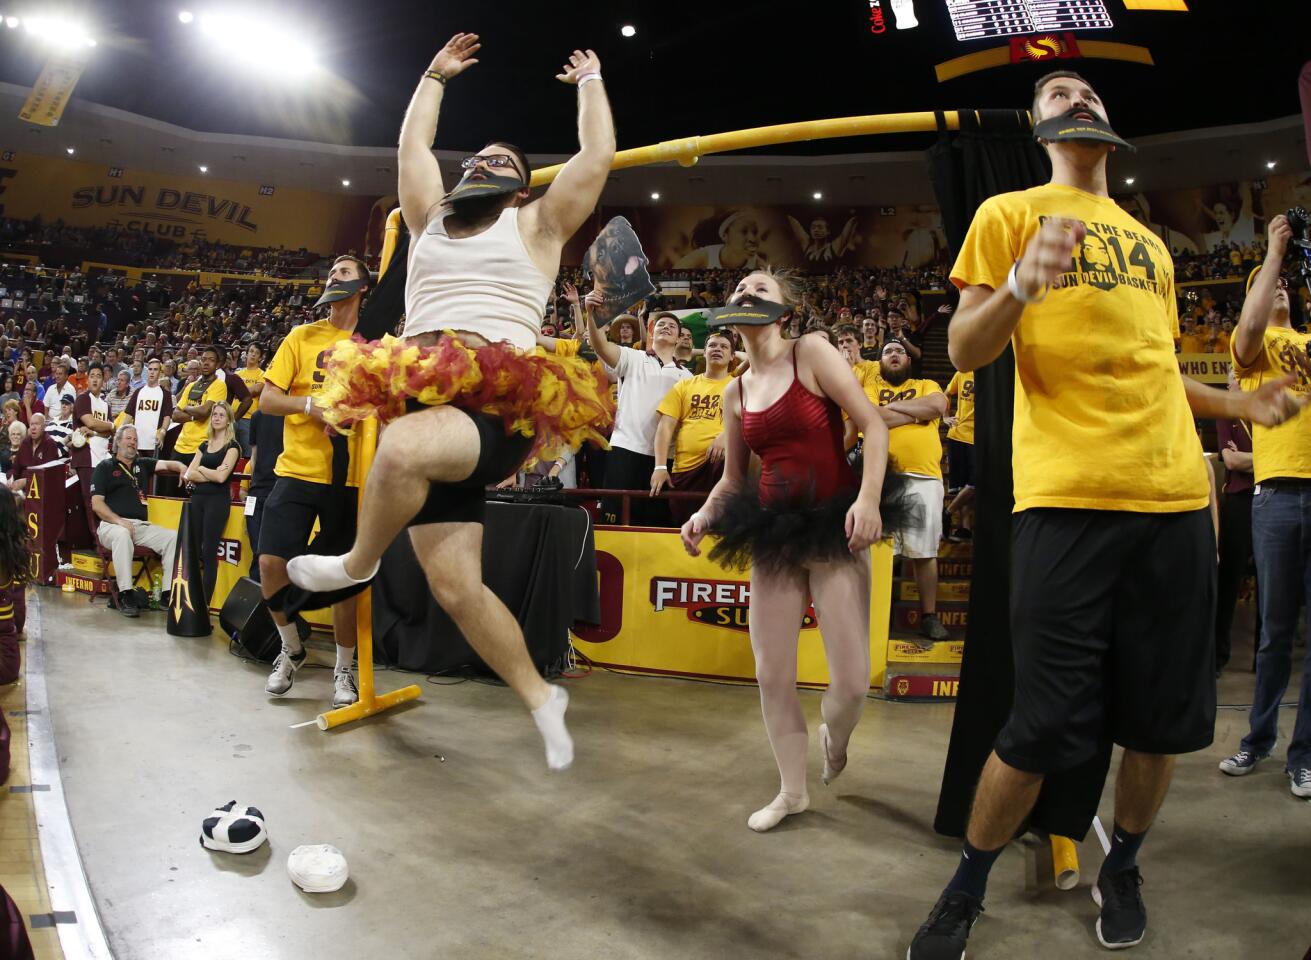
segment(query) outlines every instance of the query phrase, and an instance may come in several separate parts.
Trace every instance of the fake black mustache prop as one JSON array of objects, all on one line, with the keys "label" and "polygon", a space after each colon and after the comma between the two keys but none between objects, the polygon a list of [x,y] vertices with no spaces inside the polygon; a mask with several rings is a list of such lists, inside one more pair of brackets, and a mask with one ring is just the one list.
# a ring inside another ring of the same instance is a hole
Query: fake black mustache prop
[{"label": "fake black mustache prop", "polygon": [[455,188],[443,198],[443,203],[451,203],[474,198],[489,198],[516,192],[525,186],[524,182],[516,176],[505,176],[497,174],[486,174],[484,179],[470,179],[475,171],[469,171],[462,178]]},{"label": "fake black mustache prop", "polygon": [[791,312],[792,308],[787,305],[746,296],[724,307],[712,310],[706,324],[707,328],[714,329],[730,326],[762,326],[775,323]]},{"label": "fake black mustache prop", "polygon": [[320,297],[313,305],[316,308],[321,305],[335,303],[346,299],[358,292],[364,285],[365,281],[361,279],[353,279],[329,284],[324,290]]},{"label": "fake black mustache prop", "polygon": [[[1135,147],[1117,135],[1108,123],[1096,118],[1094,114],[1085,107],[1075,107],[1056,117],[1052,117],[1039,122],[1034,128],[1034,136],[1036,140],[1053,142],[1066,141],[1086,141],[1113,145],[1131,152],[1137,152]],[[1085,117],[1075,118],[1075,114],[1085,114]]]}]

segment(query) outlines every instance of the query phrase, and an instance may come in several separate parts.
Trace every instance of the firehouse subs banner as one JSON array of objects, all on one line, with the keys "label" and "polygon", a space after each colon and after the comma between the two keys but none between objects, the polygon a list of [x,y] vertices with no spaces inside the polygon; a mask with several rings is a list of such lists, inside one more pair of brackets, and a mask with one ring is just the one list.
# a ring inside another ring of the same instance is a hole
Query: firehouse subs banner
[{"label": "firehouse subs banner", "polygon": [[[595,663],[614,669],[647,673],[754,682],[755,668],[749,635],[749,576],[720,568],[705,557],[688,557],[677,533],[597,529],[596,550],[602,609],[602,624],[581,629],[574,637],[576,648]],[[873,547],[871,621],[871,686],[882,687],[886,672],[893,550],[888,540]],[[798,679],[805,686],[825,686],[829,678],[816,614],[813,607],[807,610],[801,627],[798,656]]]},{"label": "firehouse subs banner", "polygon": [[6,150],[0,160],[0,214],[7,218],[57,220],[73,226],[104,228],[132,235],[158,236],[184,244],[201,240],[241,245],[338,252],[363,249],[371,219],[381,221],[373,211],[377,197],[315,192],[283,185],[161,173]]}]

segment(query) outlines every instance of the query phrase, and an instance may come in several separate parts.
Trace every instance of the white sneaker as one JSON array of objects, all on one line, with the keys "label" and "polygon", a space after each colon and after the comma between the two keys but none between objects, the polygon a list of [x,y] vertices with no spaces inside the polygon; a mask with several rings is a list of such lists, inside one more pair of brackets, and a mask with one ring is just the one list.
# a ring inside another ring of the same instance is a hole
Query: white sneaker
[{"label": "white sneaker", "polygon": [[334,674],[334,693],[332,701],[334,708],[346,707],[357,702],[359,698],[357,685],[353,673],[348,669]]},{"label": "white sneaker", "polygon": [[294,675],[307,660],[307,650],[303,648],[298,655],[291,655],[284,646],[274,663],[273,668],[266,683],[266,692],[274,696],[284,696],[292,687]]},{"label": "white sneaker", "polygon": [[290,560],[287,567],[288,578],[296,585],[304,589],[315,592],[330,592],[369,582],[377,573],[380,566],[380,559],[375,565],[372,571],[365,577],[357,580],[349,575],[345,569],[346,555],[330,556],[305,554]]}]

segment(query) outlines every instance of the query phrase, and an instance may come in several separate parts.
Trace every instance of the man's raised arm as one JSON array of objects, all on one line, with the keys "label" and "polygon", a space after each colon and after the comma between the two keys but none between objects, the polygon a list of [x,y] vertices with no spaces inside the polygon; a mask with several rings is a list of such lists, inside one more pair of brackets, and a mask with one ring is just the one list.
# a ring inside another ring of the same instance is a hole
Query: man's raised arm
[{"label": "man's raised arm", "polygon": [[440,169],[431,148],[435,137],[440,106],[446,83],[479,60],[472,58],[480,46],[477,34],[457,33],[436,55],[415,90],[401,126],[398,161],[398,194],[404,221],[412,236],[423,231],[428,213],[445,195]]},{"label": "man's raised arm", "polygon": [[616,146],[612,114],[601,76],[599,59],[593,51],[575,51],[556,79],[578,86],[578,128],[580,149],[564,166],[543,197],[535,203],[538,228],[563,243],[576,232],[594,210],[607,180]]}]

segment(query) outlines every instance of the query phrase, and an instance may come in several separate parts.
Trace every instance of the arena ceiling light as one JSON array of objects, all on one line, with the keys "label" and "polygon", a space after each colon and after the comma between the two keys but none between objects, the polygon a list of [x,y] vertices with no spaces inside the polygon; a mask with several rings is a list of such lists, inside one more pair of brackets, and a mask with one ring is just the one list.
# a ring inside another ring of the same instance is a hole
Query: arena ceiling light
[{"label": "arena ceiling light", "polygon": [[812,195],[814,200],[820,200],[824,197],[821,191],[815,191]]},{"label": "arena ceiling light", "polygon": [[1267,169],[1273,170],[1277,165],[1277,161],[1267,161],[1266,165]]},{"label": "arena ceiling light", "polygon": [[221,10],[201,12],[198,17],[200,33],[215,54],[244,68],[280,79],[305,79],[320,68],[314,50],[304,39],[304,28],[282,23],[252,10]]},{"label": "arena ceiling light", "polygon": [[345,188],[349,188],[352,182],[348,179],[341,179],[341,186]]},{"label": "arena ceiling light", "polygon": [[1124,179],[1125,186],[1132,186],[1135,182],[1135,177],[1128,177]]},{"label": "arena ceiling light", "polygon": [[626,38],[630,38],[635,36],[637,31],[633,25],[625,24],[620,28],[621,35]]},{"label": "arena ceiling light", "polygon": [[16,29],[20,24],[19,18],[15,16],[9,16],[4,19],[5,25],[10,29]]},{"label": "arena ceiling light", "polygon": [[650,195],[650,199],[653,201],[658,201],[661,196],[659,192],[652,192]]},{"label": "arena ceiling light", "polygon": [[71,156],[75,154],[75,148],[71,146],[66,148],[66,153]]},{"label": "arena ceiling light", "polygon": [[209,167],[203,164],[198,167],[200,173],[204,174],[208,173]]},{"label": "arena ceiling light", "polygon": [[[97,46],[95,41],[83,24],[63,16],[40,16],[23,18],[22,23],[27,33],[46,46],[64,52],[72,52]],[[10,18],[6,22],[14,20],[13,26],[17,26],[17,18]]]},{"label": "arena ceiling light", "polygon": [[183,10],[178,13],[178,20],[184,24],[191,24],[194,20],[194,15],[191,11]]}]

